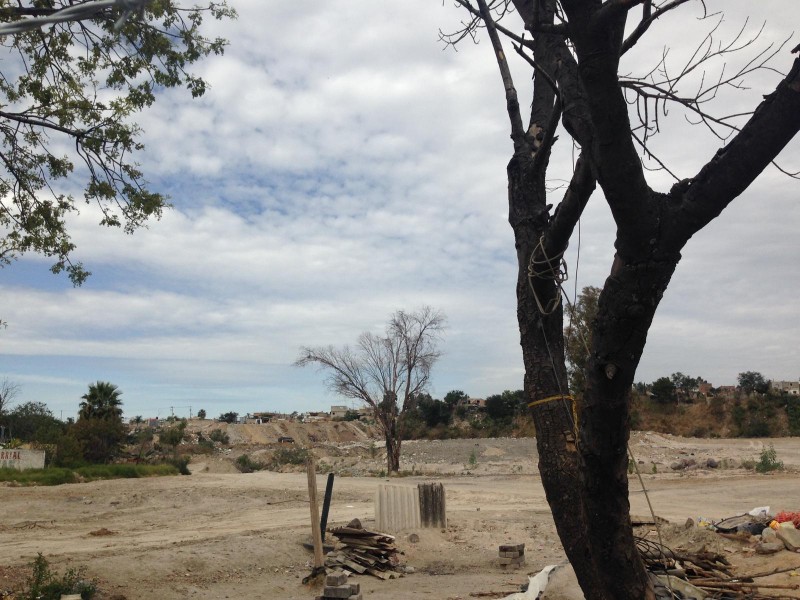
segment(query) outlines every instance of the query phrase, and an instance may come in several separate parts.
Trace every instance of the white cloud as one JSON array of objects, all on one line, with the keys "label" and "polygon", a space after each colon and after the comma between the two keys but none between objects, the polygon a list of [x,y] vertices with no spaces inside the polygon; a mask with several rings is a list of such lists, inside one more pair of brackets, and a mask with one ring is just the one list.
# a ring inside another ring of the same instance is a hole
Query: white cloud
[{"label": "white cloud", "polygon": [[[122,386],[130,414],[150,414],[169,406],[203,402],[208,412],[322,406],[336,400],[323,390],[320,375],[290,367],[300,345],[352,343],[362,330],[380,331],[392,310],[430,304],[447,312],[449,325],[442,361],[434,375],[433,392],[439,396],[456,387],[480,397],[523,385],[515,307],[516,254],[507,220],[505,167],[511,153],[502,87],[488,42],[442,51],[436,31],[458,29],[460,12],[431,2],[266,2],[241,0],[239,21],[210,23],[210,31],[232,40],[226,55],[209,59],[198,67],[212,86],[205,97],[192,102],[184,92],[168,91],[138,120],[146,132],[147,152],[138,157],[154,187],[170,195],[175,208],[134,236],[97,228],[99,214],[89,206],[71,221],[79,256],[95,275],[77,291],[53,280],[43,259],[29,258],[4,271],[2,319],[11,324],[2,334],[6,372],[23,383],[24,393],[73,411],[88,382],[106,378]],[[756,369],[773,378],[796,378],[798,325],[793,305],[798,294],[796,182],[770,172],[690,243],[655,320],[637,379],[650,381],[678,370],[711,378],[715,384],[733,383],[737,372]],[[573,288],[579,248],[577,286],[604,284],[613,254],[614,225],[599,191],[592,199],[568,253]],[[695,129],[666,129],[657,143],[683,176],[693,175],[719,144],[702,140]],[[564,135],[556,147],[554,179],[568,179],[572,153]],[[660,43],[639,48],[625,63],[634,68],[646,50],[660,53]],[[670,177],[655,175],[650,179],[660,191],[671,186]],[[522,70],[517,77],[521,95],[530,84]],[[785,156],[797,157],[796,141]],[[555,204],[563,189],[551,193]]]}]

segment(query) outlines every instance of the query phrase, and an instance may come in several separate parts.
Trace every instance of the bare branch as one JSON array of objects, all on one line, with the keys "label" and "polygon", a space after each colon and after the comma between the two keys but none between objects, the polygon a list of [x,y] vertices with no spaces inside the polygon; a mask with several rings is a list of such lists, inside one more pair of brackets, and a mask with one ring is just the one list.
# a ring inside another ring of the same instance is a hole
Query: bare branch
[{"label": "bare branch", "polygon": [[596,180],[592,174],[589,162],[582,153],[578,159],[567,190],[562,200],[555,210],[545,242],[545,246],[548,256],[555,256],[563,252],[586,205],[596,186]]},{"label": "bare branch", "polygon": [[524,144],[525,131],[523,126],[517,94],[510,71],[495,24],[487,6],[485,0],[477,0],[480,11],[490,37],[503,82],[505,90],[508,117],[511,125],[511,137],[514,143],[515,152],[521,150]]},{"label": "bare branch", "polygon": [[800,58],[796,58],[788,75],[778,84],[775,91],[764,98],[747,123],[728,145],[718,151],[711,161],[703,167],[697,176],[678,189],[673,188],[672,195],[680,194],[682,198],[681,213],[683,223],[689,237],[716,217],[728,204],[745,190],[752,182],[774,159],[800,129]]},{"label": "bare branch", "polygon": [[647,0],[644,4],[643,9],[643,17],[639,24],[623,43],[621,50],[621,54],[625,53],[634,46],[656,20],[667,12],[689,1],[690,0],[674,0],[664,5],[651,14],[651,1]]}]

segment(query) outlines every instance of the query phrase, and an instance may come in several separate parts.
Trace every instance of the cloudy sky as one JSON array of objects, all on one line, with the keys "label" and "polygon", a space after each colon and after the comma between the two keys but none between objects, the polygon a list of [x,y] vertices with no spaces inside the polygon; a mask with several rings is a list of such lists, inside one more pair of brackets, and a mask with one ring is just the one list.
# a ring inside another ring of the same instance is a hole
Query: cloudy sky
[{"label": "cloudy sky", "polygon": [[[0,332],[0,375],[20,385],[17,402],[45,401],[56,416],[73,416],[89,383],[101,379],[121,387],[126,416],[185,416],[202,408],[212,417],[224,412],[320,410],[342,401],[325,390],[320,373],[291,366],[301,345],[347,345],[363,331],[380,332],[392,311],[428,304],[447,313],[448,326],[430,390],[436,398],[456,388],[478,397],[522,387],[522,368],[515,311],[515,259],[512,233],[507,223],[505,167],[511,152],[502,87],[487,39],[445,50],[437,31],[455,31],[464,15],[449,2],[434,0],[237,0],[238,21],[211,24],[207,32],[231,40],[226,55],[206,60],[197,70],[212,86],[204,98],[192,101],[186,92],[170,91],[137,120],[145,130],[146,151],[138,157],[153,187],[168,194],[175,208],[135,236],[97,228],[98,215],[87,209],[71,222],[77,256],[94,275],[80,289],[48,271],[49,261],[31,255],[0,271],[0,316],[9,326]],[[756,370],[773,379],[797,379],[800,293],[798,183],[771,168],[716,221],[690,242],[657,315],[636,379],[648,382],[677,371],[706,378],[715,385],[734,384],[740,371]],[[601,194],[594,195],[569,250],[570,289],[602,284],[612,263],[614,227]],[[699,8],[688,6],[653,29],[646,41],[624,58],[623,71],[640,74],[655,65],[669,43],[668,68],[677,68],[712,23],[696,21]],[[680,177],[693,176],[721,143],[672,110],[654,146]],[[795,0],[771,0],[751,9],[748,34],[767,23],[757,48],[785,40],[792,32]],[[747,77],[748,91],[721,97],[723,113],[754,106],[781,78],[775,72]],[[718,33],[723,42],[745,24],[747,2],[706,0],[710,10],[728,10]],[[555,189],[570,176],[572,149],[562,134],[551,173]],[[782,166],[799,169],[797,139],[782,154]],[[525,105],[530,83],[529,73],[517,65],[516,82]],[[650,185],[665,191],[672,183],[668,175],[653,172]],[[786,47],[774,64],[785,73],[792,59]],[[726,74],[753,54],[727,60]],[[563,192],[553,189],[554,204]]]}]

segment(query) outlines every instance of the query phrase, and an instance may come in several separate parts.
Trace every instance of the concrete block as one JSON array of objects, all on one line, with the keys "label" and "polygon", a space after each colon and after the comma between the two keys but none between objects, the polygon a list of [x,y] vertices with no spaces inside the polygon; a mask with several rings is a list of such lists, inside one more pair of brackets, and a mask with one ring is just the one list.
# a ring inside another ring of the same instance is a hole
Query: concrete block
[{"label": "concrete block", "polygon": [[338,599],[342,598],[343,599],[351,597],[351,590],[350,585],[343,585],[341,586],[325,586],[323,594],[325,598]]},{"label": "concrete block", "polygon": [[351,582],[349,585],[351,590],[351,596],[356,595],[360,593],[360,583],[355,582]]},{"label": "concrete block", "polygon": [[524,553],[525,545],[524,543],[520,544],[505,544],[499,546],[499,552],[515,552]]},{"label": "concrete block", "polygon": [[501,552],[500,551],[499,556],[505,558],[516,558],[524,555],[519,552],[514,551],[516,552]]},{"label": "concrete block", "polygon": [[325,585],[334,587],[344,585],[347,581],[347,576],[344,572],[340,570],[336,570],[326,576]]}]

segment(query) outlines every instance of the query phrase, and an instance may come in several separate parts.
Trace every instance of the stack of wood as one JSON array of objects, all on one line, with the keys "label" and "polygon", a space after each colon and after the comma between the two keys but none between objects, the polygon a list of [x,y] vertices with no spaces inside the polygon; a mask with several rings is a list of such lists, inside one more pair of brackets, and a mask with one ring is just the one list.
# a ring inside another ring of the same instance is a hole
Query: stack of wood
[{"label": "stack of wood", "polygon": [[384,533],[370,531],[365,529],[348,526],[328,529],[328,532],[337,538],[339,542],[335,550],[327,554],[325,562],[326,567],[339,568],[360,574],[370,574],[383,580],[395,578],[400,576],[400,569],[398,553],[394,537]]}]

